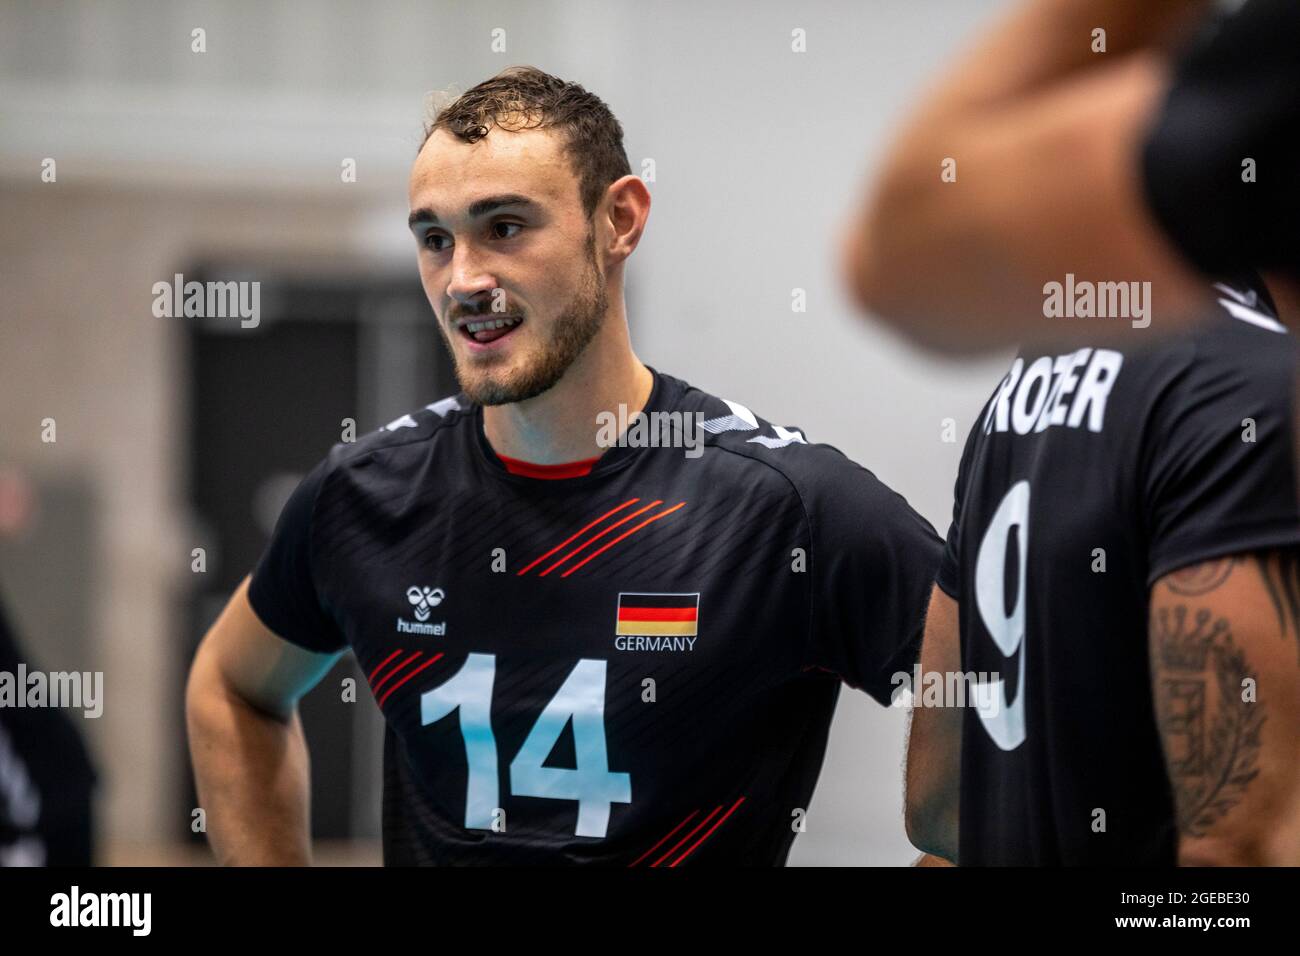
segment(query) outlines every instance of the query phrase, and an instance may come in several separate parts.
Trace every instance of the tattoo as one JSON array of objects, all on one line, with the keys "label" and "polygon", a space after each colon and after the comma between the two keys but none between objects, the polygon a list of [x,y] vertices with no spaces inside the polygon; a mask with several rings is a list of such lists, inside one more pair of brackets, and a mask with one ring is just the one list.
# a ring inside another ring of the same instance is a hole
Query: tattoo
[{"label": "tattoo", "polygon": [[1234,646],[1227,618],[1214,619],[1209,609],[1196,610],[1193,624],[1187,605],[1158,609],[1152,621],[1158,656],[1153,663],[1156,676],[1156,716],[1164,741],[1181,835],[1199,837],[1241,800],[1249,784],[1260,773],[1257,765],[1266,713],[1263,702],[1243,700],[1243,681],[1251,675],[1243,651]]},{"label": "tattoo", "polygon": [[1173,592],[1185,596],[1199,596],[1215,589],[1224,583],[1235,565],[1236,557],[1229,556],[1224,558],[1205,562],[1175,571],[1167,576],[1165,580]]},{"label": "tattoo", "polygon": [[1300,655],[1300,551],[1289,549],[1257,554],[1255,559],[1278,618],[1283,640],[1289,635],[1295,636],[1298,655]]}]

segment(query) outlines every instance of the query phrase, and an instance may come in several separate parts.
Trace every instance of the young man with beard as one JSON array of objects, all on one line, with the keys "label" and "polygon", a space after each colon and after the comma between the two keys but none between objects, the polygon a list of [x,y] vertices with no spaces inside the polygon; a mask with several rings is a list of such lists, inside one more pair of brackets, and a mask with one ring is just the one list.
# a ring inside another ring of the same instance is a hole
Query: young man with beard
[{"label": "young man with beard", "polygon": [[[512,68],[468,91],[432,122],[409,183],[421,278],[463,389],[352,444],[338,444],[291,495],[266,553],[206,637],[193,664],[186,701],[192,752],[212,845],[223,862],[264,864],[308,862],[307,757],[295,705],[347,649],[355,653],[385,718],[383,843],[386,864],[583,863],[629,866],[783,863],[812,797],[841,680],[888,703],[892,674],[912,669],[941,542],[900,496],[843,454],[640,363],[630,344],[623,297],[625,264],[644,231],[651,197],[628,165],[619,124],[598,97],[532,68]],[[670,443],[602,439],[601,420],[630,418],[674,422]]]}]

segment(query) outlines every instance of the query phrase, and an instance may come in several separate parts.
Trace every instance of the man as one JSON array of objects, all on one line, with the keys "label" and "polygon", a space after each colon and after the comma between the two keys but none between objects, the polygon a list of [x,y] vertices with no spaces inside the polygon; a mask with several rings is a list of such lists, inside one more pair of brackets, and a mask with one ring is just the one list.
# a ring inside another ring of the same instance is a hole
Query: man
[{"label": "man", "polygon": [[650,194],[630,171],[618,122],[598,97],[532,68],[513,68],[467,92],[435,118],[412,171],[409,196],[421,278],[463,390],[352,444],[337,445],[292,494],[264,558],[203,641],[190,674],[187,713],[198,786],[216,856],[228,864],[308,862],[307,760],[294,704],[348,648],[356,655],[386,720],[383,838],[386,864],[586,863],[634,866],[783,863],[808,810],[841,680],[888,704],[893,673],[912,668],[941,542],[904,500],[842,454],[641,364],[631,349],[623,299],[625,265],[646,227]]},{"label": "man", "polygon": [[1300,245],[1294,229],[1300,214],[1300,180],[1293,174],[1300,137],[1300,5],[1288,0],[1249,0],[1229,17],[1214,16],[1206,0],[1030,0],[1018,7],[949,73],[911,118],[887,158],[866,209],[846,237],[844,266],[849,286],[863,306],[916,342],[944,351],[971,352],[1015,344],[1059,342],[1063,333],[1095,343],[1088,325],[1043,316],[1044,287],[1072,275],[1091,282],[1148,281],[1153,328],[1172,332],[1214,309],[1206,278],[1263,270],[1274,290],[1295,298],[1300,280]]},{"label": "man", "polygon": [[1150,350],[1083,347],[1060,355],[1034,347],[1022,351],[976,421],[965,446],[955,490],[954,516],[929,613],[921,671],[966,676],[974,695],[915,709],[907,766],[907,827],[915,845],[964,865],[1247,865],[1297,862],[1295,846],[1274,842],[1300,795],[1300,517],[1295,500],[1288,403],[1297,364],[1292,343],[1262,282],[1249,277],[1214,286],[1222,309],[1203,324]]}]

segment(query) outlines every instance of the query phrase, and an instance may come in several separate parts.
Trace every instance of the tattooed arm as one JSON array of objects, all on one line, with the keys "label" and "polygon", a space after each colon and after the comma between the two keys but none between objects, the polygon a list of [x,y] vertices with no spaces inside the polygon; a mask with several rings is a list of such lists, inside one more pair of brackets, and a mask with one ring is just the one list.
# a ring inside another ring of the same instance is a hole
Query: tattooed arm
[{"label": "tattooed arm", "polygon": [[[961,727],[964,710],[959,707],[920,707],[921,688],[915,688],[905,768],[905,823],[910,842],[927,854],[917,865],[940,865],[934,858],[957,862]],[[933,590],[927,616],[920,661],[922,673],[961,671],[957,603],[937,586]]]},{"label": "tattooed arm", "polygon": [[1155,711],[1176,806],[1180,865],[1256,865],[1285,862],[1271,856],[1270,847],[1276,829],[1284,824],[1300,793],[1300,550],[1228,557],[1179,570],[1160,579],[1151,591],[1149,640]]}]

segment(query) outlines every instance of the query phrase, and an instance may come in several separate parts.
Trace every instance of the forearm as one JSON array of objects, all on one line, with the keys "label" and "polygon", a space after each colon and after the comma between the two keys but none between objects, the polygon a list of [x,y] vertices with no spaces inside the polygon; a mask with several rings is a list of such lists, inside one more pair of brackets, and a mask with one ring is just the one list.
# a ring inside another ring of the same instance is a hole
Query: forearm
[{"label": "forearm", "polygon": [[[1209,299],[1208,286],[1177,256],[1145,209],[1137,159],[1142,135],[1168,81],[1163,62],[1149,54],[1111,61],[1068,82],[984,116],[953,118],[947,125],[914,129],[889,159],[863,217],[864,227],[851,234],[846,266],[860,304],[924,345],[959,353],[1033,341],[1068,341],[1070,336],[1097,336],[1098,323],[1070,323],[1045,315],[1045,284],[1065,282],[1067,271],[1090,281],[1149,281],[1147,303],[1162,327],[1196,312]],[[941,180],[941,164],[950,158],[955,164],[953,181]]]},{"label": "forearm", "polygon": [[[971,112],[1031,94],[1086,68],[1101,65],[1133,51],[1153,47],[1169,51],[1210,8],[1208,0],[1034,0],[1020,4],[987,34],[943,77],[919,112],[924,121],[939,121],[950,114]],[[1105,29],[1105,53],[1093,51],[1093,30]]]},{"label": "forearm", "polygon": [[1263,839],[1246,841],[1238,835],[1231,838],[1213,839],[1181,840],[1178,851],[1177,865],[1181,867],[1249,867],[1271,865],[1267,844]]},{"label": "forearm", "polygon": [[296,711],[283,718],[259,711],[230,690],[219,677],[197,661],[187,692],[187,724],[200,806],[204,810],[208,838],[219,863],[226,865],[308,865],[310,861],[309,761],[305,741]]},{"label": "forearm", "polygon": [[923,853],[956,862],[958,858],[958,838],[959,834],[958,811],[958,796],[956,787],[941,786],[928,790],[921,790],[909,774],[906,816],[906,831],[910,842]]},{"label": "forearm", "polygon": [[[1065,282],[1067,272],[1089,281],[1148,281],[1147,306],[1166,330],[1184,321],[1211,301],[1204,282],[1176,251],[1148,211],[1139,162],[1141,144],[1169,84],[1169,65],[1162,51],[1207,12],[1203,0],[1041,0],[1019,8],[943,78],[896,140],[843,247],[842,268],[857,304],[920,344],[943,351],[961,353],[1035,341],[1065,342],[1103,332],[1096,323],[1068,323],[1044,316],[1045,284]],[[1096,26],[1107,29],[1107,53],[1093,53],[1090,33]]]},{"label": "forearm", "polygon": [[1297,792],[1292,801],[1292,806],[1285,814],[1286,820],[1273,834],[1268,851],[1267,865],[1295,867],[1300,865],[1300,792]]},{"label": "forearm", "polygon": [[960,671],[959,605],[937,585],[932,590],[926,614],[925,632],[920,656],[921,686],[912,687],[913,705],[910,715],[905,771],[905,820],[908,836],[914,846],[928,853],[957,863],[960,780],[961,731],[964,709],[951,700],[930,701],[929,707],[924,686],[930,675],[946,675]]},{"label": "forearm", "polygon": [[[1179,774],[1174,782],[1179,813],[1180,833],[1177,862],[1179,866],[1261,866],[1296,865],[1300,842],[1284,847],[1277,836],[1288,833],[1293,839],[1300,836],[1292,816],[1300,805],[1300,749],[1293,743],[1299,731],[1292,713],[1272,708],[1256,729],[1253,738],[1234,754],[1241,763],[1223,784],[1217,778],[1203,790],[1200,778]],[[1221,708],[1214,723],[1221,727],[1226,723]],[[1215,757],[1214,743],[1206,745],[1210,757]],[[1261,700],[1259,708],[1269,707],[1271,701]]]},{"label": "forearm", "polygon": [[960,709],[923,706],[914,706],[905,771],[905,821],[907,834],[913,845],[925,853],[956,862],[958,853],[960,770]]}]

